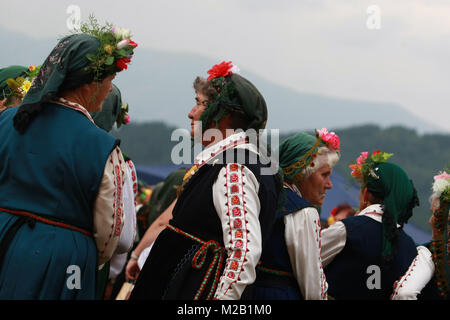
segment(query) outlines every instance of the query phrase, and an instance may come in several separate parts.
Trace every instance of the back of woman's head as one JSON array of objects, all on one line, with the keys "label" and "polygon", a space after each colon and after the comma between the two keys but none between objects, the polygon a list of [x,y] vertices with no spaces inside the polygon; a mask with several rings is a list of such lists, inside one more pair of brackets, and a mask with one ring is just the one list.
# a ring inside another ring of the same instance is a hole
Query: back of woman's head
[{"label": "back of woman's head", "polygon": [[95,37],[84,34],[74,34],[61,39],[49,55],[43,64],[37,76],[19,108],[14,119],[14,126],[19,132],[23,133],[32,121],[43,109],[43,104],[55,98],[60,92],[64,91],[73,90],[93,81],[94,75],[85,69],[90,63],[86,56],[87,54],[94,53],[98,50],[99,42]]},{"label": "back of woman's head", "polygon": [[93,82],[101,82],[108,76],[127,68],[137,44],[130,39],[131,34],[128,30],[120,28],[114,28],[110,25],[100,26],[94,18],[90,16],[90,21],[82,24],[78,33],[67,36],[60,40],[43,64],[24,100],[20,106],[14,118],[14,126],[20,133],[24,133],[26,129],[34,118],[43,110],[45,103],[50,101],[62,92],[71,91]]}]

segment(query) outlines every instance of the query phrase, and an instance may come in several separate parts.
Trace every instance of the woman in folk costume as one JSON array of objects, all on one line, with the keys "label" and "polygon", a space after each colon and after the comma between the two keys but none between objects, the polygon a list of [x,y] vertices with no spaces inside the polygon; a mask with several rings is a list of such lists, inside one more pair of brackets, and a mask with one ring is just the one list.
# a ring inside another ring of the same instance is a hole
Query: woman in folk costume
[{"label": "woman in folk costume", "polygon": [[450,246],[449,237],[450,233],[449,229],[450,197],[450,175],[447,170],[435,176],[432,188],[432,194],[430,198],[431,204],[430,209],[432,213],[429,222],[432,228],[432,240],[430,243],[417,247],[417,255],[406,272],[394,285],[394,291],[391,297],[394,300],[414,300],[418,299],[449,300],[449,290],[450,268],[449,260]]},{"label": "woman in folk costume", "polygon": [[30,88],[33,80],[39,71],[39,67],[31,66],[27,68],[22,66],[17,66],[15,65],[0,69],[0,112],[8,108],[14,107],[20,105],[24,97]]},{"label": "woman in folk costume", "polygon": [[24,100],[18,108],[7,109],[0,116],[0,153],[1,157],[0,168],[0,299],[96,299],[97,267],[108,261],[115,250],[123,227],[123,204],[121,196],[126,172],[125,164],[116,139],[95,125],[89,112],[99,111],[104,100],[112,88],[111,82],[117,73],[126,67],[136,46],[123,31],[120,35],[113,32],[110,26],[100,27],[93,19],[90,25],[83,24],[80,32],[64,37],[56,46],[45,61]]},{"label": "woman in folk costume", "polygon": [[[255,268],[259,260],[263,245],[272,225],[278,200],[279,186],[276,179],[278,171],[270,172],[270,164],[263,164],[262,156],[245,132],[235,132],[238,128],[258,130],[264,128],[267,118],[267,108],[263,97],[250,81],[236,73],[237,68],[229,62],[224,62],[210,69],[208,80],[198,79],[201,84],[196,85],[196,104],[188,115],[191,120],[191,136],[197,138],[207,147],[194,160],[195,165],[186,173],[181,192],[172,211],[173,217],[166,228],[159,234],[141,271],[130,299],[239,299],[245,287],[255,280]],[[203,121],[203,128],[216,128],[203,133],[199,127]],[[213,133],[214,143],[207,139],[208,133]]]},{"label": "woman in folk costume", "polygon": [[398,165],[386,162],[392,154],[375,151],[371,155],[364,151],[358,159],[357,163],[350,166],[353,170],[352,174],[361,183],[360,200],[360,212],[355,216],[347,218],[337,222],[328,228],[322,231],[322,245],[321,254],[329,287],[328,295],[336,299],[389,299],[394,282],[404,273],[417,253],[415,243],[402,229],[403,224],[407,222],[413,213],[413,208],[418,205],[418,198],[412,182],[404,171]]},{"label": "woman in folk costume", "polygon": [[286,300],[312,299],[317,300],[327,299],[327,286],[320,256],[321,236],[321,230],[319,214],[315,206],[322,206],[326,191],[332,188],[330,177],[333,167],[339,160],[339,139],[337,135],[329,132],[324,128],[316,132],[316,136],[304,133],[299,133],[289,137],[280,145],[279,152],[280,165],[284,178],[284,192],[285,204],[277,213],[275,226],[268,244],[262,254],[255,283],[249,287],[245,293],[246,298],[253,299],[275,300],[279,299]]},{"label": "woman in folk costume", "polygon": [[[122,152],[122,155],[126,164],[126,173],[122,190],[123,212],[123,216],[124,224],[117,247],[110,261],[99,267],[98,288],[98,295],[99,299],[104,299],[106,289],[111,289],[111,284],[122,270],[127,260],[127,254],[132,248],[136,234],[136,214],[135,199],[137,192],[137,176],[134,164],[130,158]],[[128,123],[128,105],[123,103],[121,93],[118,87],[113,84],[112,90],[108,95],[103,103],[100,111],[90,113],[95,124],[106,132],[110,132],[115,124],[118,128],[125,123]]]}]

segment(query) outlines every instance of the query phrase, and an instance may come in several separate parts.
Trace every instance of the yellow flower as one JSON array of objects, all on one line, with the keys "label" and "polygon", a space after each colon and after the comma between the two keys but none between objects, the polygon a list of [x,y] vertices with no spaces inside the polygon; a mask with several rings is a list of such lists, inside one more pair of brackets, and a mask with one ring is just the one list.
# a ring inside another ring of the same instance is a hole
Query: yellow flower
[{"label": "yellow flower", "polygon": [[29,71],[32,72],[36,70],[36,66],[35,65],[31,65],[30,67],[29,65]]},{"label": "yellow flower", "polygon": [[21,88],[24,92],[25,93],[27,93],[31,86],[31,82],[29,80],[25,80],[22,85]]},{"label": "yellow flower", "polygon": [[9,78],[6,82],[7,85],[13,90],[19,88],[20,86],[16,81],[15,79],[11,78]]},{"label": "yellow flower", "polygon": [[111,54],[114,49],[114,47],[112,45],[106,44],[104,47],[105,52],[109,55]]}]

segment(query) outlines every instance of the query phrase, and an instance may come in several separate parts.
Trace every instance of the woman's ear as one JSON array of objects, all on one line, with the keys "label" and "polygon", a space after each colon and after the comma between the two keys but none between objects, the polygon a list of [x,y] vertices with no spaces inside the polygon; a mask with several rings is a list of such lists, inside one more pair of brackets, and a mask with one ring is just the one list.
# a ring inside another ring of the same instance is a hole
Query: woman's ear
[{"label": "woman's ear", "polygon": [[360,212],[368,206],[368,194],[367,187],[362,187],[360,193],[360,201],[359,206]]}]

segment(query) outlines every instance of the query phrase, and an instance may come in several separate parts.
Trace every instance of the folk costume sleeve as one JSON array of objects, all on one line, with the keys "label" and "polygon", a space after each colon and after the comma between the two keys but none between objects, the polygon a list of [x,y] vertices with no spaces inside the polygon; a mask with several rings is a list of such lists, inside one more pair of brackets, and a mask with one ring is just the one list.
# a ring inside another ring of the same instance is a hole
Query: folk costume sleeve
[{"label": "folk costume sleeve", "polygon": [[123,193],[123,206],[124,226],[120,236],[120,239],[115,253],[121,254],[130,251],[134,243],[134,240],[136,236],[136,220],[135,197],[135,190],[137,190],[137,178],[134,166],[131,160],[127,160],[125,165],[126,173],[124,178]]},{"label": "folk costume sleeve", "polygon": [[219,173],[219,175],[213,187],[213,200],[216,211],[220,218],[222,223],[224,245],[228,256],[223,273],[220,279],[214,298],[221,300],[239,300],[246,286],[254,282],[256,278],[255,268],[260,258],[262,250],[262,239],[259,222],[260,202],[258,196],[259,184],[254,174],[247,168],[240,164],[233,163],[225,166]]},{"label": "folk costume sleeve", "polygon": [[407,271],[405,273],[399,280],[394,283],[394,291],[391,297],[391,300],[417,300],[417,295],[420,294],[423,289],[432,278],[435,271],[435,266],[433,262],[431,252],[424,246],[417,247],[418,254],[411,264]]},{"label": "folk costume sleeve", "polygon": [[117,247],[124,224],[123,205],[123,188],[126,171],[125,162],[118,146],[111,153],[106,163],[104,173],[101,184],[94,206],[94,238],[96,242],[98,253],[98,264],[101,265],[108,261],[112,256]]},{"label": "folk costume sleeve", "polygon": [[334,258],[338,254],[344,249],[347,235],[345,226],[340,220],[322,231],[322,236],[321,257],[324,268],[330,263],[331,263]]},{"label": "folk costume sleeve", "polygon": [[312,208],[306,208],[294,213],[284,216],[285,228],[285,240],[293,271],[298,283],[303,296],[307,300],[327,300],[327,284],[324,273],[320,254],[321,240],[321,232],[319,215],[316,209]]}]

